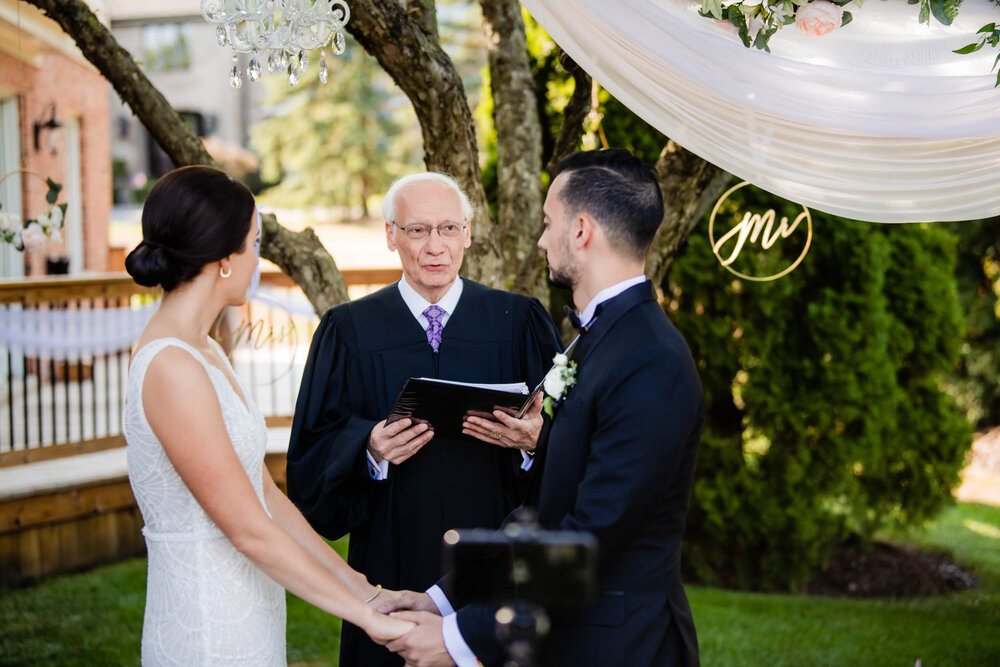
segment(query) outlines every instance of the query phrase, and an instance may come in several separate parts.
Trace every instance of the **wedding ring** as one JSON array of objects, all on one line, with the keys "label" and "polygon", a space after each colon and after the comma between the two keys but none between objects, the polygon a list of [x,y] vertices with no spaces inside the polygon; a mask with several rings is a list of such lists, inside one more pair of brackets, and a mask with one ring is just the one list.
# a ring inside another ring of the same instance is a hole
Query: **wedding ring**
[{"label": "wedding ring", "polygon": [[492,436],[493,439],[498,441],[500,440],[502,436],[498,433],[493,433]]}]

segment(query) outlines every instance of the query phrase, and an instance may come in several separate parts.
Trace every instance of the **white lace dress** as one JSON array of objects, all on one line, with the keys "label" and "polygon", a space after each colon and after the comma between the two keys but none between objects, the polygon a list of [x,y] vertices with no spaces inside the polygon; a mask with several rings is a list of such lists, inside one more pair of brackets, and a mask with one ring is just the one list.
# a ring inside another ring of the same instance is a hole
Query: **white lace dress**
[{"label": "white lace dress", "polygon": [[196,349],[177,339],[162,338],[146,343],[131,360],[122,430],[126,437],[129,480],[145,522],[144,532],[148,553],[147,593],[141,645],[142,665],[214,666],[228,665],[255,666],[285,665],[285,590],[238,552],[198,504],[173,467],[147,421],[142,404],[142,387],[146,370],[154,355],[170,345],[187,350],[204,366],[216,390],[231,443],[263,505],[262,468],[266,445],[265,420],[240,383],[245,404],[221,370],[206,361]]}]

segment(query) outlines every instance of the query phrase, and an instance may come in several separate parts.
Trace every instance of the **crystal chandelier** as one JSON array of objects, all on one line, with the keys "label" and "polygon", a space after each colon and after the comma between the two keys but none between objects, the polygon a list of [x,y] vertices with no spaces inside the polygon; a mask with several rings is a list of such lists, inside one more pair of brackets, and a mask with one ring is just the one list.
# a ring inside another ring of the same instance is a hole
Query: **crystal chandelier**
[{"label": "crystal chandelier", "polygon": [[266,66],[268,72],[285,74],[291,87],[298,83],[300,73],[308,68],[308,51],[320,48],[319,80],[325,84],[329,78],[325,58],[327,46],[333,41],[332,51],[337,56],[345,51],[344,27],[349,17],[349,8],[343,0],[201,0],[201,12],[206,21],[217,26],[216,33],[218,45],[232,48],[232,65],[230,84],[235,88],[242,87],[242,76],[238,62],[238,53],[252,54],[245,73],[252,82],[261,79],[261,53],[268,52]]}]

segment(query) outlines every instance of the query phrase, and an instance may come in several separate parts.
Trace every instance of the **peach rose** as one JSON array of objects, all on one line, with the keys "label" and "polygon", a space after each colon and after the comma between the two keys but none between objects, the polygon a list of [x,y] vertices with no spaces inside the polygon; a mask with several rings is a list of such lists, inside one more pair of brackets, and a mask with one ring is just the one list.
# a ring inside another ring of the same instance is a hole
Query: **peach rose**
[{"label": "peach rose", "polygon": [[814,2],[798,7],[795,16],[795,23],[801,31],[811,36],[822,36],[841,26],[843,11],[841,7],[828,0],[815,0]]},{"label": "peach rose", "polygon": [[38,250],[44,247],[46,238],[41,226],[36,222],[31,222],[21,233],[21,238],[24,248],[28,250]]}]

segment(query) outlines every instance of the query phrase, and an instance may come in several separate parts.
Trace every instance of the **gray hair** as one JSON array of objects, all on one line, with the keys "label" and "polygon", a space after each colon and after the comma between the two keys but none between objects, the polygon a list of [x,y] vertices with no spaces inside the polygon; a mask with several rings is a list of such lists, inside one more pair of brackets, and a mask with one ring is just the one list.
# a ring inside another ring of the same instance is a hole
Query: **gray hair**
[{"label": "gray hair", "polygon": [[453,189],[459,198],[464,222],[472,219],[474,213],[474,209],[467,195],[453,178],[445,174],[437,172],[425,172],[404,176],[394,181],[385,195],[382,206],[382,215],[384,220],[389,223],[394,223],[396,214],[396,198],[406,188],[412,185],[424,182],[431,182],[443,184]]}]

